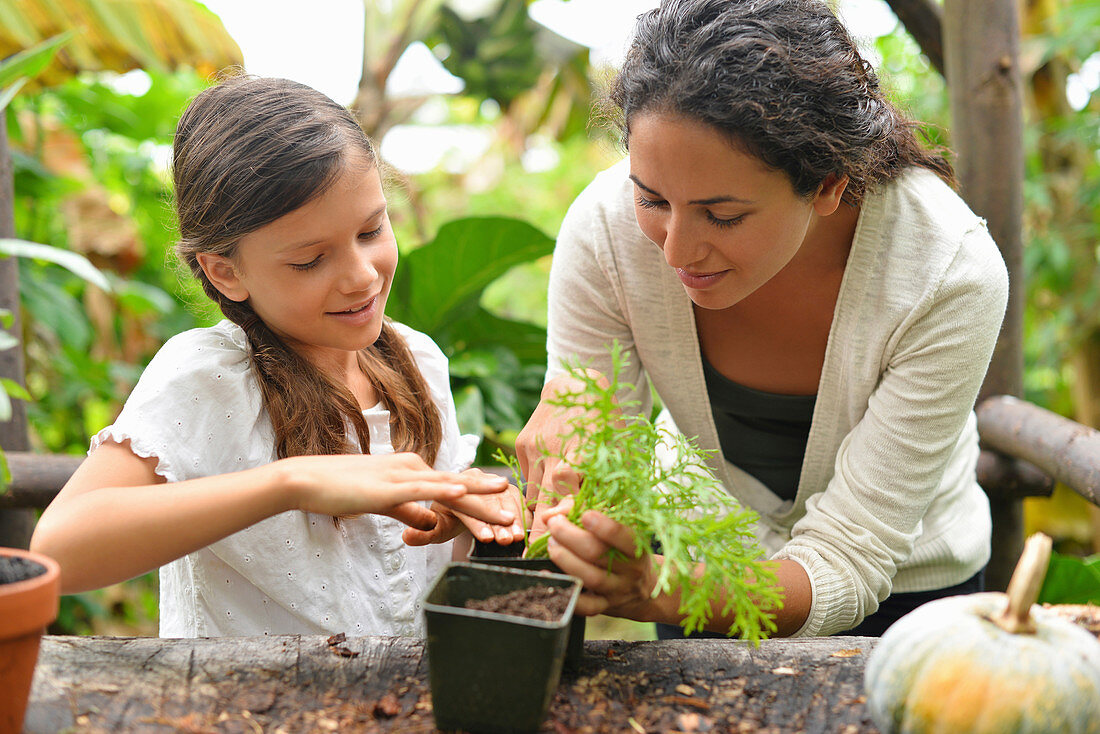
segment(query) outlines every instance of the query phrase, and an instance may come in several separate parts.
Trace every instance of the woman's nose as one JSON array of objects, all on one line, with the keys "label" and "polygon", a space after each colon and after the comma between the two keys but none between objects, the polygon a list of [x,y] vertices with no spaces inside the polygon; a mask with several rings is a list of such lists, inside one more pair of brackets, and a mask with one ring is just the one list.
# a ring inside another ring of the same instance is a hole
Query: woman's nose
[{"label": "woman's nose", "polygon": [[703,248],[700,247],[698,239],[687,225],[683,218],[673,214],[666,221],[663,241],[661,248],[669,266],[675,268],[683,267],[693,264],[701,258]]}]

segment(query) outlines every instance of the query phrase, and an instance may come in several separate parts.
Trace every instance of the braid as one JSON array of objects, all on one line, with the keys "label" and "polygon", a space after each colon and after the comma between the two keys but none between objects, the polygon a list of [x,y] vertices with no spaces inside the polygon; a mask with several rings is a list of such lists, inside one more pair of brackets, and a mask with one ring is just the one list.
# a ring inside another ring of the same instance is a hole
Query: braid
[{"label": "braid", "polygon": [[250,352],[250,368],[257,379],[276,439],[276,454],[279,459],[293,456],[347,453],[346,427],[349,422],[355,431],[362,451],[369,454],[370,440],[366,422],[353,395],[342,385],[335,383],[270,329],[247,303],[230,300],[214,288],[203,273],[201,277],[205,290],[215,292],[213,297],[227,318],[242,328],[248,340]]}]

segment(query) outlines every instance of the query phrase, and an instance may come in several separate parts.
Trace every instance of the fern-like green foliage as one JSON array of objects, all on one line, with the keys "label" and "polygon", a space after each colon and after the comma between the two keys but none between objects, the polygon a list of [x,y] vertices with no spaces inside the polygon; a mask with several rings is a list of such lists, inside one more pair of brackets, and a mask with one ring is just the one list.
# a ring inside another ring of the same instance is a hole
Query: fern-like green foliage
[{"label": "fern-like green foliage", "polygon": [[[659,543],[663,559],[653,596],[679,589],[685,635],[703,628],[713,615],[712,601],[724,599],[721,614],[733,613],[734,622],[728,633],[756,643],[776,628],[770,614],[782,606],[773,566],[765,561],[751,530],[757,514],[735,502],[705,465],[708,454],[682,435],[659,428],[644,416],[632,415],[632,405],[617,402],[616,395],[627,385],[619,380],[626,361],[617,342],[611,346],[612,370],[606,387],[576,365],[569,371],[585,385],[580,391],[561,395],[550,403],[575,414],[561,443],[577,447],[571,455],[557,457],[571,464],[583,479],[568,518],[577,524],[586,510],[596,510],[635,530],[637,558],[650,551],[652,541]],[[531,542],[526,557],[547,557],[547,534]],[[507,461],[519,477],[515,462]]]}]

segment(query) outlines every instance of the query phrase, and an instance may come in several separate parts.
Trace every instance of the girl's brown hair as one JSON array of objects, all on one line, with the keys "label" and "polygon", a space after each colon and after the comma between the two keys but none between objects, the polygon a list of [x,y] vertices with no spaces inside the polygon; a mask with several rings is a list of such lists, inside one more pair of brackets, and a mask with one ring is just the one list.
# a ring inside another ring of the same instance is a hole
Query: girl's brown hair
[{"label": "girl's brown hair", "polygon": [[630,119],[639,112],[670,112],[709,124],[772,168],[785,172],[799,195],[811,195],[830,173],[849,176],[844,201],[857,205],[869,187],[890,181],[911,165],[930,169],[954,187],[955,179],[951,165],[942,155],[921,145],[916,136],[918,124],[906,118],[885,99],[872,66],[861,57],[852,38],[827,4],[820,0],[663,0],[659,7],[640,16],[624,64],[613,85],[609,101],[617,110],[624,143],[628,143]]},{"label": "girl's brown hair", "polygon": [[[336,182],[344,168],[360,160],[379,165],[373,146],[349,112],[322,93],[290,80],[237,76],[204,91],[195,98],[179,120],[173,147],[173,172],[180,239],[175,250],[225,316],[243,329],[250,345],[250,366],[260,385],[263,401],[273,425],[277,457],[347,453],[350,448],[346,427],[352,426],[363,452],[370,452],[369,431],[356,400],[347,388],[333,381],[267,327],[247,302],[232,302],[213,286],[198,263],[197,253],[205,252],[233,259],[240,238],[312,201]],[[432,466],[441,443],[442,425],[427,385],[402,337],[387,320],[376,342],[359,353],[359,362],[389,411],[394,451],[414,451]]]}]

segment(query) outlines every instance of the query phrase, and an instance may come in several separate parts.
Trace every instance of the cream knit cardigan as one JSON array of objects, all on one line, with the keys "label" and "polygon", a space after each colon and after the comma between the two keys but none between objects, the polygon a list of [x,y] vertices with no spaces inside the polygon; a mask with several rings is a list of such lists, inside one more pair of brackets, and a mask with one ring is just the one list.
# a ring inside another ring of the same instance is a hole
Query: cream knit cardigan
[{"label": "cream knit cardigan", "polygon": [[659,249],[640,232],[635,217],[628,159],[599,174],[570,207],[559,234],[549,279],[549,379],[562,372],[561,361],[578,358],[605,372],[610,364],[606,345],[617,338],[632,363],[623,378],[636,386],[628,397],[651,409],[651,383],[676,427],[716,454],[711,466],[732,496],[761,514],[757,538],[772,557],[800,562],[812,581],[812,607],[799,636],[827,635],[852,628],[891,593],[937,589],[960,583],[979,571],[989,559],[990,517],[987,498],[974,477],[979,445],[973,408],[1006,309],[1008,282],[1005,265],[981,218],[931,172],[915,168],[864,199],[835,309],[797,496],[784,502],[751,476],[722,459],[705,384],[691,301]]}]

